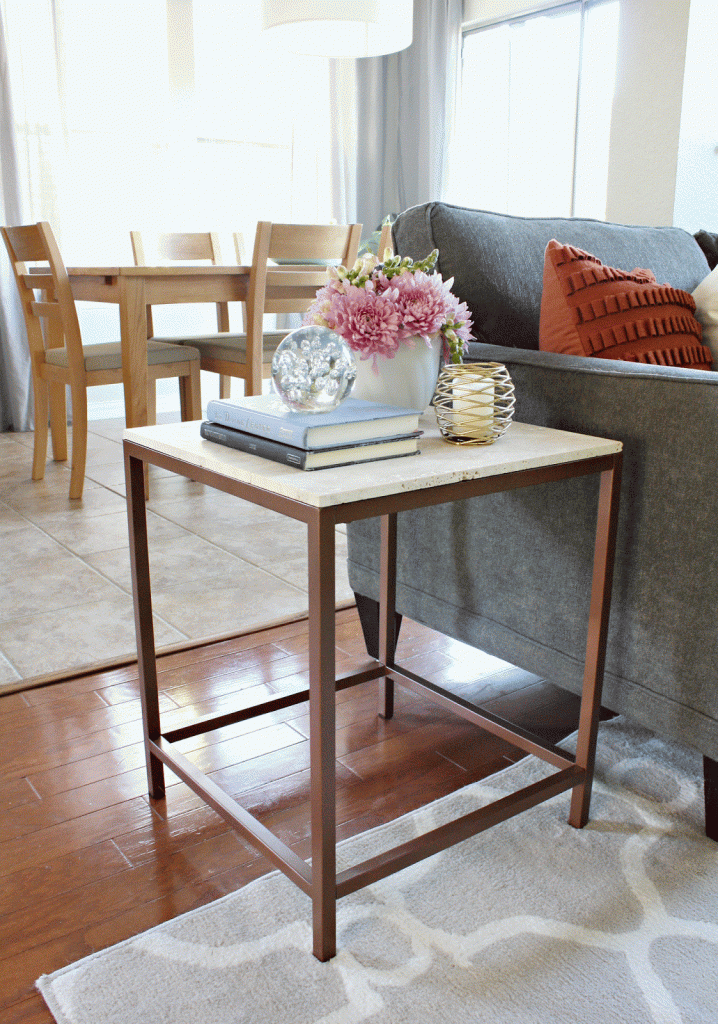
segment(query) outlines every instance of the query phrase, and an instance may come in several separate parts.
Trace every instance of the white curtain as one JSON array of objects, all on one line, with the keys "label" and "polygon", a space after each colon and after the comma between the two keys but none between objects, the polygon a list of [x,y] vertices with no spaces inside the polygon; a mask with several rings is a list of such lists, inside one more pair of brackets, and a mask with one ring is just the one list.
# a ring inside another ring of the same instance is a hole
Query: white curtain
[{"label": "white curtain", "polygon": [[[383,57],[333,62],[332,83],[339,132],[334,139],[334,198],[338,216],[362,221],[366,233],[377,227],[388,214],[394,214],[416,204],[442,198],[446,183],[448,149],[454,105],[456,76],[460,50],[463,0],[414,0],[414,32],[412,45],[403,51]],[[350,103],[355,103],[356,121],[354,134],[347,129],[345,111]]]},{"label": "white curtain", "polygon": [[[22,312],[13,275],[7,258],[0,254],[0,430],[28,430],[32,424],[32,396],[29,353],[25,342]],[[14,117],[3,13],[0,8],[0,163],[1,175],[0,214],[3,224],[17,224],[23,221],[19,170],[14,128]]]}]

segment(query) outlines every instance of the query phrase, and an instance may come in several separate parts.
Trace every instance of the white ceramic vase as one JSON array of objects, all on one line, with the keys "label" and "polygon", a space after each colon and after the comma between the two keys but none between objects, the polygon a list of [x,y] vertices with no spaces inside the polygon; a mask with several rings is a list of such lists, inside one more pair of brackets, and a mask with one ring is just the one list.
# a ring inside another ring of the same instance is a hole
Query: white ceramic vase
[{"label": "white ceramic vase", "polygon": [[438,377],[441,351],[441,339],[435,335],[429,348],[424,339],[417,337],[413,347],[402,342],[393,358],[378,356],[376,361],[378,373],[374,371],[374,358],[361,359],[356,352],[357,374],[351,394],[356,398],[399,406],[424,411],[430,404],[435,391]]}]

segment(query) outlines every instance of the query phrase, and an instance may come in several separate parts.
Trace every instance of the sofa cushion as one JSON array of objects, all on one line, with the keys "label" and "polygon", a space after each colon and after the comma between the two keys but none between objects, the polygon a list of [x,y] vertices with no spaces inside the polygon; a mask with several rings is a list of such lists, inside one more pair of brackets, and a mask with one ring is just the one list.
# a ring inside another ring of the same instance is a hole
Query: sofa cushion
[{"label": "sofa cushion", "polygon": [[[549,239],[556,238],[592,253],[608,265],[622,267],[649,266],[660,281],[668,280],[675,287],[691,292],[708,273],[709,266],[694,236],[681,228],[629,226],[578,218],[526,218],[432,202],[402,212],[392,227],[396,253],[418,259],[437,248],[440,252],[437,268],[445,280],[454,277],[453,292],[470,307],[477,342],[538,350],[544,252]],[[469,359],[481,357],[471,349],[478,346],[470,345]]]},{"label": "sofa cushion", "polygon": [[629,272],[604,265],[598,258],[576,247],[551,239],[546,247],[540,322],[539,346],[542,350],[582,356],[591,356],[697,369],[711,367],[712,354],[701,342],[701,326],[694,315],[696,304],[690,293],[666,284],[658,284],[652,271],[637,268]]}]

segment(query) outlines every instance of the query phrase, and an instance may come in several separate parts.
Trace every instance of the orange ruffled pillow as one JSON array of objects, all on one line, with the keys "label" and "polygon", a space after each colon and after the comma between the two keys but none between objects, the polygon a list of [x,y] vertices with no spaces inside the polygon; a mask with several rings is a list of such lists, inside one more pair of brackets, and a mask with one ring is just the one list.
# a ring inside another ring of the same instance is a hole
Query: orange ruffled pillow
[{"label": "orange ruffled pillow", "polygon": [[545,253],[539,337],[539,348],[546,351],[697,369],[712,369],[712,353],[702,342],[702,327],[694,315],[696,307],[693,297],[687,292],[664,285],[659,286],[652,271],[636,269],[629,273],[603,265],[597,258],[579,249],[552,239],[548,244]]}]

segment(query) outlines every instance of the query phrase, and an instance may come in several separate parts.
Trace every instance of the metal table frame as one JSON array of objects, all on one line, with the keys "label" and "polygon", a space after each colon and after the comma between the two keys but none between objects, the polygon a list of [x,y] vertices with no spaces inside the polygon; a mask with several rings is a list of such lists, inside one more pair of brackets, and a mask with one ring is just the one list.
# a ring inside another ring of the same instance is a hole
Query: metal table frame
[{"label": "metal table frame", "polygon": [[[568,789],[573,789],[568,822],[579,829],[588,820],[605,655],[620,487],[621,453],[511,472],[318,508],[125,439],[124,443],[131,561],[149,795],[155,799],[163,797],[165,764],[306,893],[313,902],[313,954],[323,962],[336,954],[336,900],[490,827]],[[401,511],[591,474],[600,474],[592,586],[576,758],[502,719],[453,695],[394,662],[397,513]],[[161,732],[145,508],[144,463],[162,467],[307,524],[309,565],[309,688],[233,712],[205,716],[183,727]],[[553,765],[558,770],[544,779],[337,874],[336,865],[335,780],[335,691],[384,676],[385,682],[383,713],[391,718],[395,681]],[[311,863],[305,861],[177,751],[177,741],[309,700],[310,717]],[[335,678],[335,528],[337,524],[381,516],[381,584],[379,660],[366,670]]]}]

